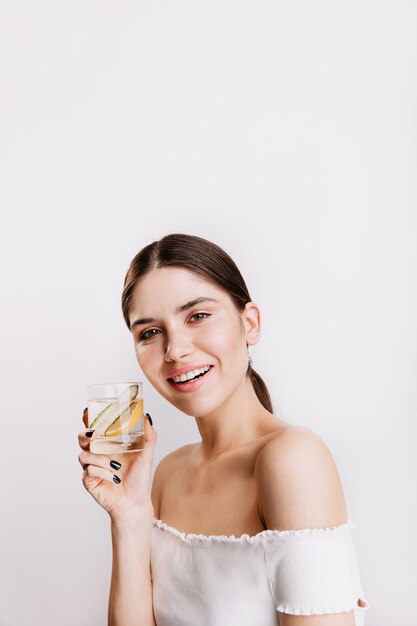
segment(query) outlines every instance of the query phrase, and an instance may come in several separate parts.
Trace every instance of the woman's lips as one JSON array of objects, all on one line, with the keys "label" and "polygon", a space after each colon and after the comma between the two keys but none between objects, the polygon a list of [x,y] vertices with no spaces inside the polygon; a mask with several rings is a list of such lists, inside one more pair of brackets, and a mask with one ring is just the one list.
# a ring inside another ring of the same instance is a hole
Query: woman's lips
[{"label": "woman's lips", "polygon": [[202,376],[191,381],[187,383],[176,383],[172,380],[167,380],[174,388],[180,392],[184,393],[188,393],[196,390],[203,385],[207,378],[209,378],[214,367],[215,366],[211,366],[209,370]]}]

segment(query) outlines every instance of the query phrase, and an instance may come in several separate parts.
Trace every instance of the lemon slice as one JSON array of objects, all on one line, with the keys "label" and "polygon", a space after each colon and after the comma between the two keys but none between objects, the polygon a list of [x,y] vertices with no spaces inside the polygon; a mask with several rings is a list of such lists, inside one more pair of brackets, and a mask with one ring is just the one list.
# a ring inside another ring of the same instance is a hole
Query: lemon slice
[{"label": "lemon slice", "polygon": [[[143,411],[143,400],[131,402],[130,406],[111,424],[104,434],[105,437],[117,437],[130,431],[138,421]],[[132,412],[132,409],[136,403],[136,406]]]}]

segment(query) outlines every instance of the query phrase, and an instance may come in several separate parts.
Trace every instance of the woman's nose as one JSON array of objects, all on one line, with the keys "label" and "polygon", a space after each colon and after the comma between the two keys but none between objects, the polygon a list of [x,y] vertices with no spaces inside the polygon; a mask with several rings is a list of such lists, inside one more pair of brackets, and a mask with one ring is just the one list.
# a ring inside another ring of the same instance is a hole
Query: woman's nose
[{"label": "woman's nose", "polygon": [[168,343],[165,354],[165,359],[169,361],[180,361],[185,358],[192,353],[192,347],[189,341],[185,337],[181,338],[176,336],[175,340],[170,340]]}]

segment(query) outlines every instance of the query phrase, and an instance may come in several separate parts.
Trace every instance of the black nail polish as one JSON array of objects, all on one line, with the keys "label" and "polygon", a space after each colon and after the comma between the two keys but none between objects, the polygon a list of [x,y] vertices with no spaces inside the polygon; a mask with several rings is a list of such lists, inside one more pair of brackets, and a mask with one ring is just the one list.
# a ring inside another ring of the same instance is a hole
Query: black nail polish
[{"label": "black nail polish", "polygon": [[118,484],[121,482],[121,479],[116,475],[113,476],[113,481]]},{"label": "black nail polish", "polygon": [[87,431],[86,434],[87,437],[92,437],[92,436],[94,432],[94,430],[89,430],[91,431]]},{"label": "black nail polish", "polygon": [[153,424],[150,414],[149,416],[149,413],[146,413],[146,417],[147,416],[149,421],[152,426]]},{"label": "black nail polish", "polygon": [[119,462],[112,460],[110,462],[110,466],[115,469],[118,470],[121,468],[121,464]]}]

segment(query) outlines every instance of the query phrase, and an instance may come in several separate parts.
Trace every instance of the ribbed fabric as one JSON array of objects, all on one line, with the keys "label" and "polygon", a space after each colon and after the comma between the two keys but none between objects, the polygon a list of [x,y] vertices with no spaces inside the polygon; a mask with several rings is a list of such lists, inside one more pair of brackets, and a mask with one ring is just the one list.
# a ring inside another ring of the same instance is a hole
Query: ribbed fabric
[{"label": "ribbed fabric", "polygon": [[[151,549],[151,564],[154,610],[157,626],[275,626],[279,623],[278,612],[305,615],[335,613],[354,610],[355,626],[364,626],[364,615],[369,606],[364,596],[351,531],[357,527],[351,522],[333,528],[277,531],[265,530],[253,536],[246,534],[239,536],[185,534],[155,518],[153,522]],[[366,606],[357,606],[360,599]]]}]

